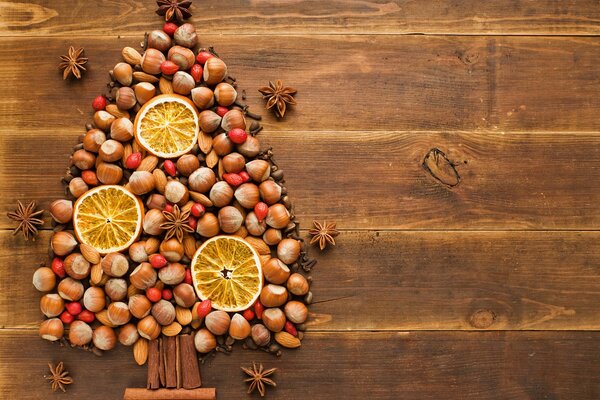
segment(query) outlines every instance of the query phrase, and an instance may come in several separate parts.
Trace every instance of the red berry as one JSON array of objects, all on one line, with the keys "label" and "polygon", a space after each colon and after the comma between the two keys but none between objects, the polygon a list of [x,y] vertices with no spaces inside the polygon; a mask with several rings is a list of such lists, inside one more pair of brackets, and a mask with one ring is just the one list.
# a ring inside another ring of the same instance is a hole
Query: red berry
[{"label": "red berry", "polygon": [[51,267],[51,268],[58,277],[63,278],[66,276],[63,259],[59,257],[55,257],[52,262]]},{"label": "red berry", "polygon": [[169,203],[167,203],[164,208],[163,211],[170,212],[174,211],[173,210],[173,205]]},{"label": "red berry", "polygon": [[190,74],[194,79],[196,83],[200,82],[202,78],[203,74],[203,67],[199,64],[195,64],[191,67],[190,72]]},{"label": "red berry", "polygon": [[251,309],[249,308],[245,310],[242,315],[247,321],[251,321],[254,319],[255,315],[254,311]]},{"label": "red berry", "polygon": [[284,330],[288,333],[294,336],[297,336],[297,331],[294,325],[290,321],[286,321],[285,325],[284,326]]},{"label": "red berry", "polygon": [[105,109],[107,105],[107,101],[105,97],[102,95],[98,95],[93,101],[92,106],[95,111],[105,110],[103,109]]},{"label": "red berry", "polygon": [[244,183],[247,182],[249,182],[251,179],[247,171],[242,171],[237,174],[242,178],[242,179]]},{"label": "red berry", "polygon": [[260,202],[256,204],[254,208],[254,212],[259,222],[262,222],[266,217],[268,213],[268,208],[269,208],[267,204],[263,202]]},{"label": "red berry", "polygon": [[171,22],[168,22],[163,25],[163,31],[168,34],[168,35],[173,36],[178,27],[176,24]]},{"label": "red berry", "polygon": [[64,324],[68,324],[72,323],[75,319],[75,317],[67,311],[63,311],[61,315],[60,314],[60,319]]},{"label": "red berry", "polygon": [[96,173],[92,170],[85,170],[81,172],[81,177],[84,182],[89,185],[94,186],[99,184]]},{"label": "red berry", "polygon": [[227,174],[223,174],[223,179],[229,184],[234,187],[236,187],[242,184],[243,183],[243,179],[238,174],[234,173],[225,173]]},{"label": "red berry", "polygon": [[185,270],[185,274],[184,281],[182,282],[192,285],[193,283],[191,272],[191,271],[189,268]]},{"label": "red berry", "polygon": [[155,303],[162,299],[162,294],[161,290],[155,287],[154,287],[147,289],[146,296],[151,302]]},{"label": "red berry", "polygon": [[78,315],[78,319],[87,323],[92,323],[95,319],[95,314],[92,312],[88,310],[84,310]]},{"label": "red berry", "polygon": [[230,110],[226,107],[220,106],[218,106],[215,111],[220,117],[224,117],[224,115]]},{"label": "red berry", "polygon": [[138,168],[141,163],[142,159],[142,155],[140,152],[136,152],[131,154],[127,157],[125,164],[125,167],[128,169],[134,170]]},{"label": "red berry", "polygon": [[198,307],[197,308],[197,313],[199,318],[203,318],[210,313],[210,312],[212,308],[212,304],[210,298],[206,300],[202,301]]},{"label": "red berry", "polygon": [[79,315],[82,311],[82,307],[81,303],[77,302],[70,302],[65,305],[65,306],[68,312],[72,315]]},{"label": "red berry", "polygon": [[166,288],[162,290],[162,299],[169,301],[170,300],[173,298],[173,293],[171,289]]},{"label": "red berry", "polygon": [[258,319],[262,319],[262,315],[264,311],[264,307],[260,301],[258,300],[257,300],[254,305],[254,309],[256,316]]},{"label": "red berry", "polygon": [[198,218],[204,215],[205,211],[205,207],[201,204],[199,203],[195,203],[191,208],[191,213],[194,217],[198,217]]},{"label": "red berry", "polygon": [[159,269],[167,265],[167,261],[165,257],[163,255],[156,253],[158,254],[153,254],[149,256],[149,261],[152,266],[157,269]]},{"label": "red berry", "polygon": [[197,219],[192,217],[189,217],[187,221],[188,226],[194,230],[195,231],[197,227]]},{"label": "red berry", "polygon": [[170,176],[175,177],[176,173],[176,167],[174,163],[170,160],[165,160],[163,164],[165,170]]},{"label": "red berry", "polygon": [[197,62],[202,65],[204,65],[209,58],[213,58],[215,56],[209,52],[205,51],[200,51],[202,52],[199,52],[196,58]]},{"label": "red berry", "polygon": [[168,75],[173,75],[179,70],[179,66],[173,62],[169,60],[165,60],[167,61],[162,62],[160,66],[160,69],[163,74]]},{"label": "red berry", "polygon": [[246,141],[247,137],[247,135],[246,131],[240,128],[236,128],[231,130],[227,133],[227,135],[232,142],[236,144],[242,144]]}]

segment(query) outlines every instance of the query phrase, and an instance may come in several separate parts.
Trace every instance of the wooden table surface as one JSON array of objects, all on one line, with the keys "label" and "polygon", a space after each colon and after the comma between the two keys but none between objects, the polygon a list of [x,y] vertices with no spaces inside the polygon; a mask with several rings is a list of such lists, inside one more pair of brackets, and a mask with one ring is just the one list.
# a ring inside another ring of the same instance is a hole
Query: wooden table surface
[{"label": "wooden table surface", "polygon": [[[278,77],[298,89],[298,104],[281,123],[265,114],[262,142],[273,146],[304,229],[315,219],[334,219],[342,231],[336,248],[321,255],[314,273],[312,320],[302,348],[277,357],[236,348],[231,356],[219,355],[202,368],[204,384],[218,389],[220,400],[245,398],[240,367],[256,360],[278,368],[278,387],[267,394],[270,399],[600,399],[600,93],[600,3],[595,0],[442,0],[438,1],[382,0],[195,0],[193,21],[199,30],[202,45],[215,47],[237,78],[255,112],[263,106],[257,88]],[[0,215],[13,208],[17,199],[38,200],[43,208],[62,194],[61,178],[73,145],[91,115],[91,100],[103,90],[123,46],[138,46],[145,32],[161,26],[151,0],[35,0],[0,2],[0,75],[3,81],[0,108]],[[125,387],[144,386],[146,369],[135,365],[129,349],[119,348],[100,358],[85,352],[61,348],[38,338],[39,296],[30,283],[33,270],[46,259],[50,222],[33,245],[11,235],[12,223],[3,217],[0,222],[0,395],[4,399],[119,399]],[[90,69],[81,82],[63,82],[55,65],[69,45],[85,47]],[[43,377],[49,361],[64,360],[75,379],[67,394],[53,395]]]}]

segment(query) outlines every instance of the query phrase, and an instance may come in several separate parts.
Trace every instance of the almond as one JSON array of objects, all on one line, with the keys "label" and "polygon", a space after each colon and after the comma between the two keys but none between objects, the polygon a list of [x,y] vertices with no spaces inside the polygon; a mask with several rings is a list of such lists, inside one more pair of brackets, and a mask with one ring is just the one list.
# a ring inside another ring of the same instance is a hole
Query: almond
[{"label": "almond", "polygon": [[92,246],[81,242],[80,247],[80,251],[83,256],[86,260],[92,264],[99,264],[101,260],[101,258],[99,252]]},{"label": "almond", "polygon": [[139,82],[145,82],[154,83],[159,82],[159,78],[153,75],[140,71],[137,71],[133,72],[133,77]]},{"label": "almond", "polygon": [[131,117],[127,111],[123,111],[118,108],[116,104],[110,104],[106,106],[106,111],[110,114],[117,118],[122,118],[120,117],[129,118]]},{"label": "almond", "polygon": [[192,313],[190,309],[178,306],[176,306],[176,318],[179,323],[183,326],[185,326],[191,323],[193,318]]},{"label": "almond", "polygon": [[201,131],[199,134],[198,141],[199,147],[201,151],[205,154],[208,154],[212,149],[212,140],[213,142],[212,136],[206,133]]},{"label": "almond", "polygon": [[208,155],[206,157],[205,161],[207,165],[209,168],[213,168],[218,163],[219,159],[219,158],[215,150],[213,148]]},{"label": "almond", "polygon": [[258,252],[259,255],[269,255],[270,257],[271,252],[270,248],[262,239],[252,236],[248,236],[244,239]]},{"label": "almond", "polygon": [[[156,190],[161,194],[164,194],[167,182],[167,178],[164,172],[160,169],[154,169],[152,172],[154,177]],[[147,253],[150,254],[152,253]]]},{"label": "almond", "polygon": [[205,195],[204,194],[192,191],[189,191],[190,196],[194,201],[199,203],[206,207],[212,207],[213,205],[212,201]]},{"label": "almond", "polygon": [[108,276],[104,275],[103,269],[100,263],[99,263],[92,265],[90,272],[90,284],[93,286],[100,286],[104,284],[108,278]]},{"label": "almond", "polygon": [[134,66],[139,64],[141,63],[142,55],[135,49],[131,47],[124,47],[122,50],[122,56],[125,61],[130,64]]},{"label": "almond", "polygon": [[171,81],[168,80],[162,77],[161,77],[159,81],[159,89],[162,95],[163,94],[170,94],[174,93],[173,88]]},{"label": "almond", "polygon": [[142,365],[146,363],[148,357],[149,345],[149,341],[144,338],[139,338],[135,343],[133,347],[133,353],[135,361],[138,365]]},{"label": "almond", "polygon": [[301,341],[296,337],[284,331],[280,331],[275,334],[275,338],[276,342],[280,344],[282,346],[288,348],[297,348],[301,346]]},{"label": "almond", "polygon": [[158,163],[158,157],[157,157],[153,155],[149,155],[142,159],[142,160],[140,164],[136,170],[138,171],[142,171],[153,172],[153,171],[156,167]]},{"label": "almond", "polygon": [[169,325],[162,328],[162,331],[163,335],[168,336],[174,336],[178,335],[181,331],[182,327],[178,322],[174,322]]},{"label": "almond", "polygon": [[197,249],[196,246],[196,241],[194,237],[190,235],[186,235],[183,240],[184,253],[188,258],[193,259],[195,253]]}]

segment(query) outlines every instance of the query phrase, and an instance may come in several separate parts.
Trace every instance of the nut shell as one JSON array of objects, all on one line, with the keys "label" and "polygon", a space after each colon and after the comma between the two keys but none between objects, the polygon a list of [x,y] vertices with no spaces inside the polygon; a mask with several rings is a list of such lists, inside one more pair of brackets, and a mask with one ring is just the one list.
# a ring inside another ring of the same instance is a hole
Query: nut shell
[{"label": "nut shell", "polygon": [[286,282],[290,276],[290,271],[287,265],[277,258],[271,258],[263,267],[263,273],[266,280],[271,283],[275,284],[280,285]]},{"label": "nut shell", "polygon": [[71,323],[69,327],[69,335],[68,333],[69,340],[73,345],[82,346],[86,345],[92,341],[93,332],[91,327],[86,323],[82,321],[76,320]]},{"label": "nut shell", "polygon": [[196,334],[194,338],[194,342],[196,349],[199,353],[207,353],[211,351],[216,348],[217,342],[215,337],[208,329],[202,328],[196,332]]},{"label": "nut shell", "polygon": [[260,297],[260,302],[266,307],[278,307],[282,305],[287,301],[288,297],[288,293],[286,288],[279,285],[269,284],[264,286],[261,292]]},{"label": "nut shell", "polygon": [[229,328],[229,336],[237,340],[242,340],[249,336],[251,332],[251,327],[248,321],[241,315],[241,314],[237,313],[233,315]]},{"label": "nut shell", "polygon": [[92,339],[95,347],[101,350],[105,350],[105,351],[113,349],[116,345],[117,339],[116,335],[114,331],[111,327],[105,326],[104,325],[97,328],[93,331]]},{"label": "nut shell", "polygon": [[282,330],[285,324],[286,318],[282,310],[278,308],[268,308],[263,312],[262,319],[263,323],[270,331],[274,332],[278,332]]},{"label": "nut shell", "polygon": [[209,313],[205,318],[205,323],[206,327],[209,331],[215,335],[222,335],[228,332],[229,327],[231,320],[228,314],[225,311],[217,310]]},{"label": "nut shell", "polygon": [[33,284],[36,289],[41,292],[47,292],[51,290],[55,287],[56,283],[56,276],[51,268],[47,267],[40,267],[34,272],[33,277]]},{"label": "nut shell", "polygon": [[151,340],[157,339],[161,332],[161,329],[159,324],[153,316],[149,315],[142,319],[138,322],[137,327],[140,336],[146,339]]}]

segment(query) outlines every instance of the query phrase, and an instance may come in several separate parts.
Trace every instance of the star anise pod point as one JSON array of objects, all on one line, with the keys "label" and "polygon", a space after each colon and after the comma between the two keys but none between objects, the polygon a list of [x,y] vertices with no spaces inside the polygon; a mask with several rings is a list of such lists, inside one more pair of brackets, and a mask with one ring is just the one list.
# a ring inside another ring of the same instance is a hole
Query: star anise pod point
[{"label": "star anise pod point", "polygon": [[84,52],[83,48],[76,49],[72,46],[70,46],[67,55],[60,56],[61,62],[58,67],[63,71],[63,80],[67,79],[68,76],[72,74],[74,76],[78,79],[82,78],[81,72],[87,69],[83,66],[88,62],[88,58],[82,56]]},{"label": "star anise pod point", "polygon": [[268,109],[274,109],[275,113],[278,118],[283,118],[287,108],[287,104],[296,105],[297,103],[293,96],[297,93],[297,90],[288,86],[284,86],[282,80],[277,80],[274,84],[271,80],[268,86],[260,88],[259,91],[267,102],[265,106]]},{"label": "star anise pod point", "polygon": [[321,223],[317,221],[313,221],[314,228],[309,230],[309,233],[312,237],[310,244],[318,243],[320,250],[324,250],[328,244],[333,246],[336,244],[334,238],[339,235],[339,231],[336,228],[336,222],[329,223],[325,221]]},{"label": "star anise pod point", "polygon": [[244,382],[249,382],[250,384],[247,393],[249,394],[253,392],[254,390],[258,390],[261,397],[265,396],[266,389],[266,385],[276,387],[276,382],[273,380],[267,377],[273,374],[278,368],[273,368],[265,370],[261,362],[258,366],[254,361],[252,368],[248,368],[242,367],[241,368],[250,378],[245,379]]}]

